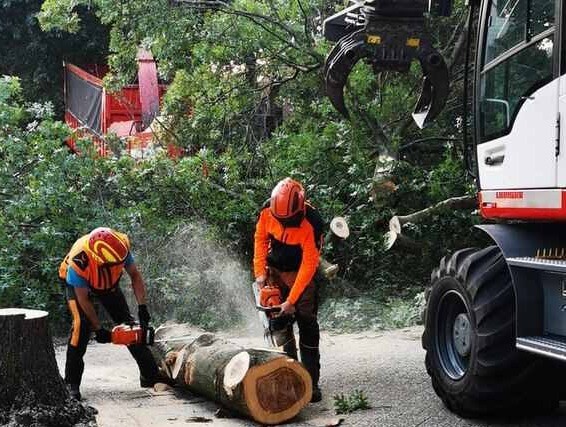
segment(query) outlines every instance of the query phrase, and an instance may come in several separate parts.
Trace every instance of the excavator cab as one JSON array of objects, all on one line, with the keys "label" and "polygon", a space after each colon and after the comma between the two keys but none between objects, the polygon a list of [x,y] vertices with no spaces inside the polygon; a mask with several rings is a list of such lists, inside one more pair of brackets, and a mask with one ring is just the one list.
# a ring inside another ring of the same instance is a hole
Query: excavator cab
[{"label": "excavator cab", "polygon": [[441,0],[436,3],[431,3],[427,0],[368,0],[364,1],[352,1],[350,6],[324,21],[324,38],[337,43],[327,57],[324,72],[327,94],[335,108],[347,118],[349,114],[344,99],[344,89],[349,75],[356,63],[363,59],[371,65],[375,73],[383,71],[408,72],[412,61],[419,60],[423,73],[422,91],[413,113],[414,120],[421,128],[436,117],[444,107],[449,93],[449,71],[441,54],[435,49],[425,28],[425,15],[433,11],[445,16],[450,15],[452,0]]}]

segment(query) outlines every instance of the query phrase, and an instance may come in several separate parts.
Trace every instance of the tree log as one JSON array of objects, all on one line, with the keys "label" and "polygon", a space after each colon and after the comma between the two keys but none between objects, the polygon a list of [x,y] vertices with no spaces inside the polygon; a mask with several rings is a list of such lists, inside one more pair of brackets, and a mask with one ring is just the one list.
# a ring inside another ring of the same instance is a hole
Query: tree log
[{"label": "tree log", "polygon": [[26,425],[73,426],[78,423],[94,423],[94,413],[69,396],[67,389],[59,373],[51,337],[48,326],[48,313],[44,311],[8,308],[0,310],[0,425]]},{"label": "tree log", "polygon": [[310,401],[312,393],[312,384],[310,376],[303,366],[283,353],[265,349],[245,348],[207,333],[178,341],[172,335],[172,327],[157,329],[156,334],[156,342],[152,350],[157,361],[178,386],[217,402],[229,409],[263,424],[278,424],[289,420],[296,416]]}]

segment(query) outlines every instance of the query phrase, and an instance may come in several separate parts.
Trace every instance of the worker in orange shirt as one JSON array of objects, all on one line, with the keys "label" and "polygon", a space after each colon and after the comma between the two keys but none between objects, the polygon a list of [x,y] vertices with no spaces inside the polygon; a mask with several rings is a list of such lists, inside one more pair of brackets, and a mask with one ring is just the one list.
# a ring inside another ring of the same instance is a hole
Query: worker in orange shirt
[{"label": "worker in orange shirt", "polygon": [[[317,317],[318,305],[318,292],[312,281],[318,266],[323,236],[324,223],[317,210],[305,201],[305,191],[300,183],[290,178],[285,178],[276,185],[272,192],[271,196],[262,209],[256,226],[254,248],[254,273],[258,286],[277,286],[281,290],[283,302],[280,307],[282,315],[294,315],[299,329],[300,340],[299,345],[301,361],[311,375],[313,386],[312,402],[321,401],[321,391],[319,387],[320,365],[319,343],[320,335]],[[297,349],[291,322],[289,334],[291,338],[282,348],[291,357],[297,359]]]},{"label": "worker in orange shirt", "polygon": [[[72,329],[68,344],[65,371],[65,381],[72,397],[80,401],[81,397],[79,389],[84,368],[83,358],[92,331],[98,343],[111,343],[111,332],[102,326],[92,300],[97,298],[116,324],[133,322],[134,318],[130,313],[126,300],[119,286],[120,278],[125,270],[129,276],[138,305],[138,318],[143,328],[148,326],[150,318],[146,303],[146,289],[142,276],[137,268],[130,250],[130,242],[126,235],[110,228],[99,227],[78,239],[60,265],[59,272],[60,279],[65,282],[67,301],[72,318]],[[165,382],[150,351],[145,345],[128,345],[128,349],[136,361],[140,371],[140,386],[151,387],[157,382]]]}]

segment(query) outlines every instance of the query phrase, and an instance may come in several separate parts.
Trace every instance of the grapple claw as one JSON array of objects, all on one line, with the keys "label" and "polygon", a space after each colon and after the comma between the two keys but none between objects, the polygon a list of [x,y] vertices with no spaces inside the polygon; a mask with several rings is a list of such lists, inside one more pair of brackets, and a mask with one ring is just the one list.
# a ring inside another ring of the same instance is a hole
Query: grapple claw
[{"label": "grapple claw", "polygon": [[449,92],[449,73],[447,65],[441,55],[435,49],[429,48],[422,51],[419,59],[423,72],[423,83],[420,96],[416,104],[412,115],[415,122],[419,128],[422,128],[428,123],[438,116],[446,103]]},{"label": "grapple claw", "polygon": [[327,59],[324,71],[327,95],[336,110],[346,117],[350,117],[344,101],[344,87],[347,83],[347,79],[352,69],[355,65],[366,53],[364,49],[365,39],[364,34],[360,31],[343,38],[331,51]]},{"label": "grapple claw", "polygon": [[339,40],[328,56],[325,65],[324,72],[327,94],[334,107],[345,117],[349,116],[344,99],[344,90],[348,77],[356,63],[364,59],[373,66],[374,72],[386,71],[409,72],[411,61],[419,59],[424,76],[422,92],[413,112],[413,117],[418,126],[422,128],[439,114],[446,102],[449,90],[449,73],[444,59],[429,43],[424,27],[424,14],[427,10],[428,0],[366,0],[355,2],[354,6],[327,19],[324,26],[325,36],[330,40]]}]

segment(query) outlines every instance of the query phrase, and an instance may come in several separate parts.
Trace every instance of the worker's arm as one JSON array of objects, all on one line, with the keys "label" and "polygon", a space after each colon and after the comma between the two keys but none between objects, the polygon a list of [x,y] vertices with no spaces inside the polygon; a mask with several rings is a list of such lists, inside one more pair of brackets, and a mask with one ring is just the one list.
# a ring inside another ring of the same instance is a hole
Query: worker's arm
[{"label": "worker's arm", "polygon": [[93,330],[96,331],[101,328],[100,322],[95,309],[89,297],[88,279],[80,275],[72,267],[68,267],[65,275],[65,279],[70,292],[74,295],[78,304],[86,316]]},{"label": "worker's arm", "polygon": [[98,331],[101,327],[100,321],[98,317],[95,309],[89,297],[89,292],[88,288],[84,287],[75,287],[74,292],[76,299],[79,305],[89,321],[93,330]]},{"label": "worker's arm", "polygon": [[134,293],[138,305],[146,305],[146,287],[142,276],[134,262],[126,263],[125,268],[131,280],[131,283]]},{"label": "worker's arm", "polygon": [[265,282],[265,279],[267,264],[268,246],[269,244],[266,226],[267,218],[267,209],[263,209],[259,217],[256,227],[254,238],[254,276],[258,282]]},{"label": "worker's arm", "polygon": [[146,287],[142,276],[133,260],[133,258],[130,253],[125,263],[125,269],[130,277],[132,286],[138,305],[138,318],[142,327],[148,327],[151,319],[146,303]]},{"label": "worker's arm", "polygon": [[306,288],[311,282],[316,272],[319,262],[320,254],[315,241],[314,233],[308,233],[303,243],[302,248],[303,253],[302,257],[302,261],[297,274],[296,278],[286,302],[295,305]]}]

